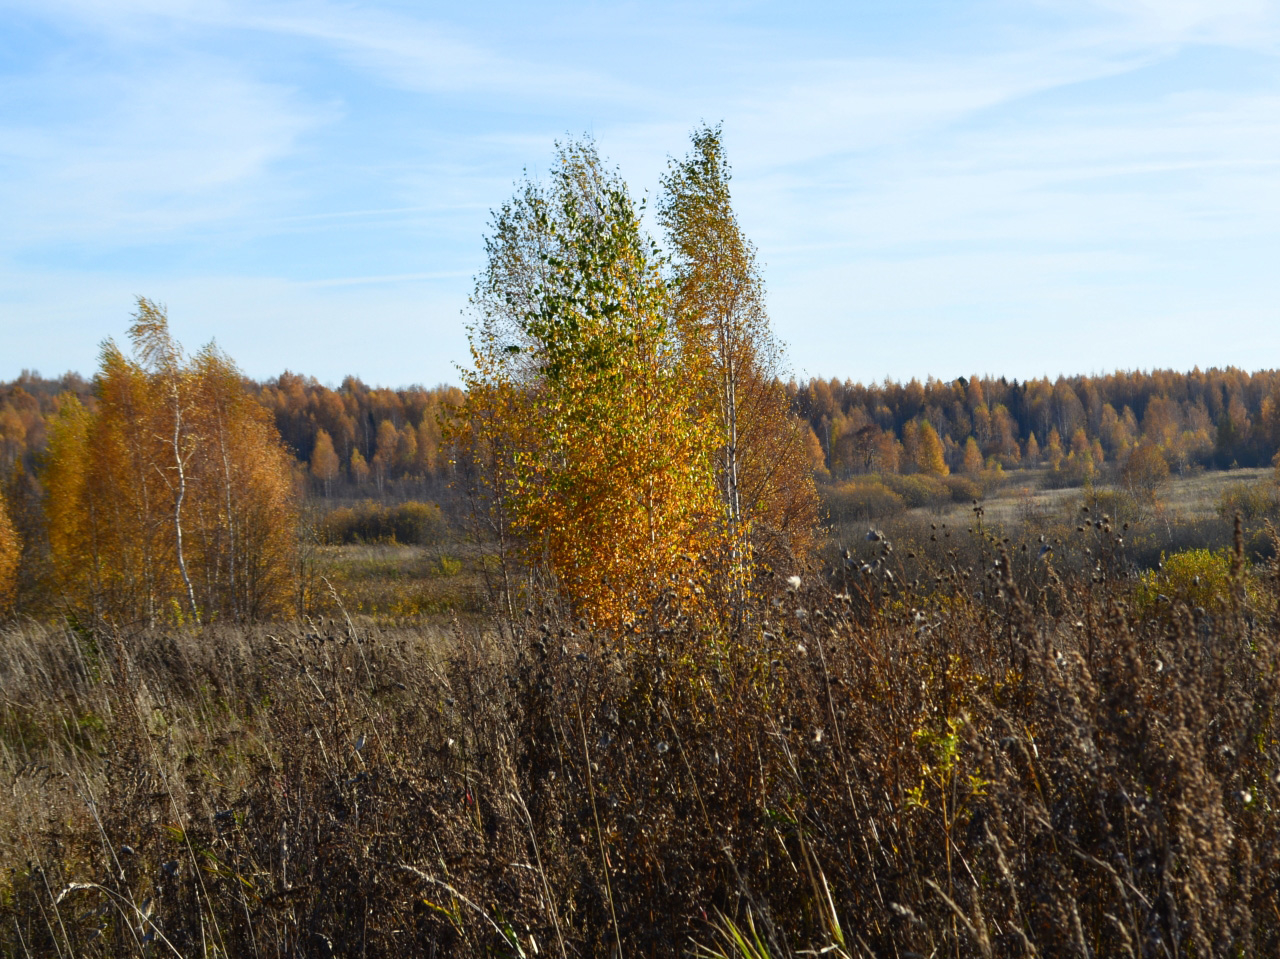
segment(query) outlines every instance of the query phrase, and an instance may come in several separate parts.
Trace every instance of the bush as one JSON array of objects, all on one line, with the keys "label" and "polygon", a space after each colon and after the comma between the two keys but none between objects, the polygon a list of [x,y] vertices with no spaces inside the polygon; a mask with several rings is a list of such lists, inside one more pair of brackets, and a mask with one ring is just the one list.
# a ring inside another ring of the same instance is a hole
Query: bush
[{"label": "bush", "polygon": [[1162,556],[1159,568],[1142,574],[1135,598],[1137,609],[1145,614],[1155,610],[1160,602],[1181,602],[1192,608],[1198,607],[1211,612],[1225,610],[1231,603],[1231,573],[1232,557],[1229,549],[1212,550],[1199,548]]},{"label": "bush", "polygon": [[326,515],[320,523],[318,531],[321,542],[330,545],[362,543],[396,543],[410,545],[428,545],[438,542],[446,530],[440,507],[433,503],[410,501],[390,506],[366,500],[351,507],[338,508]]},{"label": "bush", "polygon": [[825,502],[831,521],[835,523],[847,523],[873,520],[903,512],[908,507],[903,497],[890,490],[882,483],[872,478],[865,477],[850,481],[828,489],[825,493]]},{"label": "bush", "polygon": [[940,509],[953,500],[951,491],[944,479],[924,474],[915,474],[906,476],[894,475],[887,475],[883,477],[884,484],[904,499],[908,506],[912,508],[926,507]]},{"label": "bush", "polygon": [[1280,486],[1270,480],[1256,483],[1234,483],[1227,486],[1219,497],[1217,511],[1220,517],[1230,520],[1237,514],[1246,522],[1280,518]]},{"label": "bush", "polygon": [[961,475],[953,475],[944,479],[944,483],[949,490],[952,501],[959,503],[964,503],[983,499],[985,495],[983,487],[972,479]]},{"label": "bush", "polygon": [[1133,523],[1143,519],[1143,511],[1139,503],[1130,493],[1121,489],[1102,489],[1094,487],[1085,490],[1084,504],[1090,507],[1096,519],[1105,516],[1112,517],[1117,526],[1126,522]]}]

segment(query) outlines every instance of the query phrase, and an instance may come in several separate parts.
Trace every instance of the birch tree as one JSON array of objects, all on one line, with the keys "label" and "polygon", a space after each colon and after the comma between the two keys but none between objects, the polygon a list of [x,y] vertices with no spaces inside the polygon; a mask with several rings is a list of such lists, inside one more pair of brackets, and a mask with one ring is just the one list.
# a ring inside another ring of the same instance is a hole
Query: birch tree
[{"label": "birch tree", "polygon": [[488,266],[478,279],[470,337],[473,366],[464,372],[468,394],[454,438],[465,440],[489,498],[488,513],[500,538],[513,535],[530,561],[544,566],[578,609],[601,622],[620,625],[666,590],[694,601],[703,556],[716,548],[718,531],[712,470],[713,424],[689,387],[701,379],[700,356],[681,348],[658,252],[642,230],[640,213],[618,175],[605,170],[589,141],[562,146],[547,186],[525,179],[514,198],[495,213],[492,233],[486,244]]},{"label": "birch tree", "polygon": [[99,619],[152,624],[171,619],[201,622],[212,618],[253,619],[286,611],[293,595],[296,512],[290,481],[290,462],[267,411],[248,394],[235,364],[211,345],[189,360],[170,335],[165,310],[142,298],[130,332],[134,355],[128,357],[110,340],[102,346],[94,412],[69,397],[51,430],[45,475],[50,545],[56,576],[69,603]]},{"label": "birch tree", "polygon": [[757,556],[775,566],[812,547],[819,511],[805,424],[792,411],[780,379],[783,372],[783,350],[771,331],[764,299],[764,287],[755,249],[744,236],[731,202],[730,173],[719,127],[703,127],[693,132],[692,148],[683,160],[671,162],[662,183],[659,217],[672,252],[675,317],[684,351],[701,359],[691,365],[703,373],[697,386],[700,405],[714,417],[717,429],[717,482],[730,541],[736,544],[752,543]]}]

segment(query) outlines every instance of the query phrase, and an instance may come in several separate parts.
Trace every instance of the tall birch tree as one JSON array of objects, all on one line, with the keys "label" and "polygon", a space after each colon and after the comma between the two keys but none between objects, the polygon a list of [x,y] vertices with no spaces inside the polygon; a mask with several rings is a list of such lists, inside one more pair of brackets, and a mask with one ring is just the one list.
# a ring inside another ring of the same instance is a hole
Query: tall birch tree
[{"label": "tall birch tree", "polygon": [[731,543],[751,546],[757,558],[776,566],[811,548],[819,516],[806,425],[792,412],[782,382],[784,351],[770,329],[756,250],[744,235],[731,201],[731,171],[724,153],[720,127],[703,126],[692,134],[692,148],[682,161],[672,160],[664,177],[658,211],[671,250],[675,316],[683,351],[699,357],[698,403],[714,417],[717,429],[717,483]]},{"label": "tall birch tree", "polygon": [[691,600],[697,593],[701,557],[717,548],[716,502],[712,475],[713,425],[688,387],[702,378],[701,355],[681,348],[658,252],[641,227],[640,214],[619,175],[605,169],[590,141],[561,146],[554,171],[545,186],[526,178],[513,199],[496,212],[486,248],[488,262],[473,297],[475,320],[469,331],[473,365],[463,373],[469,393],[460,413],[470,456],[490,498],[489,514],[500,537],[514,535],[529,560],[544,566],[581,612],[617,626],[667,590]]},{"label": "tall birch tree", "polygon": [[254,619],[287,611],[293,597],[296,511],[290,477],[290,463],[267,410],[248,394],[235,364],[211,345],[189,360],[171,337],[165,310],[142,298],[130,330],[133,356],[126,356],[111,340],[103,344],[93,412],[69,397],[51,431],[45,474],[50,545],[56,576],[70,605],[100,620],[151,624],[175,618],[197,622],[215,618]]}]

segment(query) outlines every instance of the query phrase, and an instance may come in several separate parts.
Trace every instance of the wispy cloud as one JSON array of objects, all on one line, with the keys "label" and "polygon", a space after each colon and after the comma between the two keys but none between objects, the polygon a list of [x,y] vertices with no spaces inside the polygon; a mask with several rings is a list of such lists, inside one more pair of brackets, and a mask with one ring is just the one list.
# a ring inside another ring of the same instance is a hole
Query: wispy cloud
[{"label": "wispy cloud", "polygon": [[1217,43],[1243,47],[1274,46],[1280,34],[1280,10],[1272,0],[1091,0],[1091,6],[1118,17],[1123,27],[1134,32],[1143,42],[1202,43]]},{"label": "wispy cloud", "polygon": [[[767,265],[776,322],[792,340],[798,368],[827,373],[889,372],[944,372],[974,344],[1003,344],[986,369],[1026,369],[1015,354],[1047,350],[1039,333],[1078,317],[1084,331],[1139,348],[1144,324],[1256,322],[1278,293],[1263,254],[1280,246],[1280,4],[1258,0],[980,0],[951,7],[948,31],[937,31],[907,4],[787,9],[734,5],[563,6],[536,12],[495,3],[487,12],[368,3],[219,0],[0,0],[0,19],[39,25],[39,41],[0,82],[0,319],[80,314],[100,321],[114,297],[123,316],[134,291],[169,297],[175,316],[223,317],[248,350],[271,339],[270,363],[289,353],[290,317],[306,317],[319,345],[290,365],[324,364],[324,342],[376,378],[399,381],[416,361],[427,380],[449,376],[450,361],[464,356],[457,316],[481,260],[486,211],[505,200],[522,169],[545,170],[554,137],[590,132],[638,190],[654,189],[667,156],[683,154],[693,124],[723,119],[740,215]],[[379,312],[422,356],[400,349],[381,375],[345,324]],[[1090,358],[1066,348],[1051,351],[1068,368]],[[927,333],[902,343],[907,326]]]},{"label": "wispy cloud", "polygon": [[557,56],[515,57],[503,54],[441,18],[425,15],[413,16],[368,3],[288,2],[225,0],[204,3],[193,0],[51,0],[29,7],[47,17],[53,10],[87,28],[129,42],[187,40],[215,31],[262,33],[310,41],[400,89],[430,93],[500,94],[526,100],[542,98],[611,99],[639,96],[639,88],[596,71],[575,68]]},{"label": "wispy cloud", "polygon": [[57,70],[4,86],[6,99],[30,98],[19,116],[10,110],[0,124],[0,156],[12,174],[0,181],[0,203],[21,226],[21,231],[0,231],[0,248],[25,247],[55,241],[130,243],[153,241],[179,230],[240,216],[269,202],[265,182],[272,164],[293,153],[301,136],[329,118],[284,87],[255,80],[232,65],[211,58],[171,58],[150,65],[146,73]]}]

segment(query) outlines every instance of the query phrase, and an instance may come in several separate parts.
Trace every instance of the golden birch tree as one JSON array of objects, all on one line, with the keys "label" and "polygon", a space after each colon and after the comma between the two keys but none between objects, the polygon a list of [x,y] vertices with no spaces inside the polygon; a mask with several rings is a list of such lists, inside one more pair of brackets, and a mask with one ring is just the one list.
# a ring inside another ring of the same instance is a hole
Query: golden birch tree
[{"label": "golden birch tree", "polygon": [[163,309],[141,298],[130,333],[134,354],[129,358],[111,341],[104,343],[95,388],[97,407],[92,413],[70,398],[51,429],[45,474],[47,518],[54,571],[68,601],[97,618],[151,624],[174,618],[199,622],[213,618],[252,619],[285,612],[293,596],[296,513],[290,479],[290,462],[267,411],[249,395],[234,364],[211,345],[189,360],[171,337]]},{"label": "golden birch tree", "polygon": [[562,146],[548,186],[526,180],[513,200],[496,212],[486,247],[488,266],[479,279],[473,303],[477,317],[469,331],[473,368],[463,371],[468,393],[454,428],[455,439],[466,439],[471,463],[490,497],[489,514],[500,537],[514,534],[529,559],[544,566],[579,611],[605,624],[621,625],[668,588],[692,601],[703,556],[718,548],[717,502],[711,463],[715,442],[714,423],[702,410],[689,385],[701,381],[700,358],[680,349],[657,253],[641,228],[639,213],[619,176],[604,170],[592,144],[581,142]]},{"label": "golden birch tree", "polygon": [[672,251],[676,324],[690,369],[697,372],[697,400],[717,426],[717,483],[730,542],[775,566],[789,561],[789,554],[809,552],[818,522],[818,498],[814,483],[808,426],[793,413],[782,381],[783,350],[770,329],[755,248],[745,239],[732,206],[729,165],[724,154],[720,128],[704,126],[693,133],[691,150],[683,160],[671,162],[663,180],[659,216]]}]

